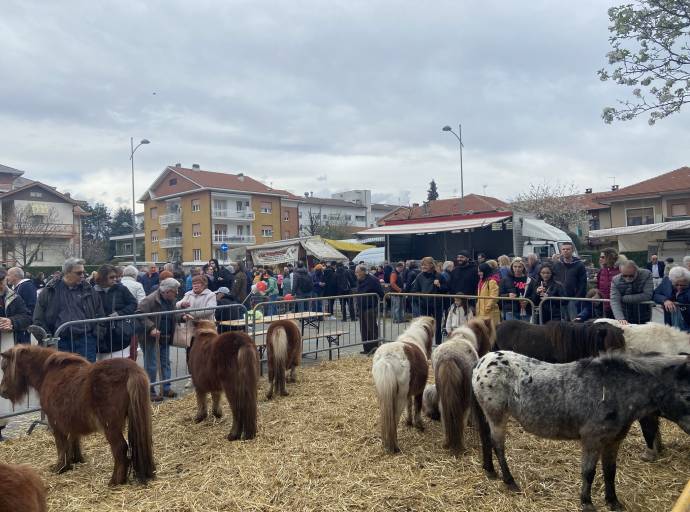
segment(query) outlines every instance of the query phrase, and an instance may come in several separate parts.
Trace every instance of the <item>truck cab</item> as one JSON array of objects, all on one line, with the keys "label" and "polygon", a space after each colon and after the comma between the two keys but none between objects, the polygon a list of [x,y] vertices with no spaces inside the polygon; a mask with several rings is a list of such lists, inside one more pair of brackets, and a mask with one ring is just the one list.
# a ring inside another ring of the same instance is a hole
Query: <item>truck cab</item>
[{"label": "truck cab", "polygon": [[[542,260],[551,258],[555,254],[560,254],[560,248],[562,243],[566,242],[570,242],[570,240],[555,241],[549,240],[550,241],[542,240],[531,240],[524,243],[523,247],[522,256],[526,258],[529,254],[534,253]],[[573,245],[573,252],[574,256],[577,256],[577,249]]]}]

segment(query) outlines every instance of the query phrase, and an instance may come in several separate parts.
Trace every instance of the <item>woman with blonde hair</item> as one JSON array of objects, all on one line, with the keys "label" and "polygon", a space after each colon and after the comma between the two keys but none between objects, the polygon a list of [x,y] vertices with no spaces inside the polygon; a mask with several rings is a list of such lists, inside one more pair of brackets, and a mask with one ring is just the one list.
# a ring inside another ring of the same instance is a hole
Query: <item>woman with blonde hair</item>
[{"label": "woman with blonde hair", "polygon": [[[443,279],[441,274],[436,271],[434,259],[431,257],[424,257],[421,261],[421,272],[417,275],[411,287],[409,292],[423,294],[438,294],[447,293],[447,286],[444,290]],[[419,304],[419,311],[421,315],[434,316],[436,324],[435,341],[438,346],[442,341],[442,322],[444,311],[444,301],[443,297],[431,297],[423,296],[421,297],[412,297],[412,300]]]},{"label": "woman with blonde hair", "polygon": [[[499,296],[514,299],[514,298],[525,297],[526,291],[530,280],[527,274],[526,266],[521,258],[515,257],[512,262],[507,276],[501,279],[499,285]],[[503,317],[505,320],[516,319],[528,321],[531,314],[531,309],[526,301],[501,301],[501,308],[503,312]]]},{"label": "woman with blonde hair", "polygon": [[510,271],[511,263],[511,259],[506,255],[501,255],[497,258],[497,262],[499,267],[499,271],[500,279],[504,279]]},{"label": "woman with blonde hair", "polygon": [[499,276],[488,262],[480,264],[478,271],[479,281],[477,294],[478,296],[476,308],[476,316],[480,318],[489,318],[495,327],[500,321],[500,312],[498,304],[499,290]]}]

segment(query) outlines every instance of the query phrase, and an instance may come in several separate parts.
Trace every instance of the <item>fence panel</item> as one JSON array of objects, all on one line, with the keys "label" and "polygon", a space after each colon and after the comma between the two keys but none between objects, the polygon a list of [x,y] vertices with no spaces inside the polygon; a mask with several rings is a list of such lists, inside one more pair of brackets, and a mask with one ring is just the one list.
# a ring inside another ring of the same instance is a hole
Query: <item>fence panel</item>
[{"label": "fence panel", "polygon": [[[538,323],[543,324],[551,320],[560,320],[583,321],[602,318],[613,318],[609,299],[580,298],[566,297],[544,297],[540,302],[538,308]],[[640,323],[640,319],[647,321],[655,321],[656,304],[651,301],[645,301],[640,303],[628,305],[626,312],[627,319],[632,323]]]}]

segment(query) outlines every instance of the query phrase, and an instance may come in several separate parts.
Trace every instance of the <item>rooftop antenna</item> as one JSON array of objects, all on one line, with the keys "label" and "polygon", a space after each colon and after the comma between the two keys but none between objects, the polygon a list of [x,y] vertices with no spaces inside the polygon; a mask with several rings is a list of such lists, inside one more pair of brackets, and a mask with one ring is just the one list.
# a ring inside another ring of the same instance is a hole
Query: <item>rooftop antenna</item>
[{"label": "rooftop antenna", "polygon": [[608,178],[613,180],[613,184],[611,185],[615,186],[616,184],[616,176],[610,176],[612,177],[608,177]]},{"label": "rooftop antenna", "polygon": [[488,185],[487,184],[483,184],[482,187],[483,190],[483,194],[482,195],[486,196],[486,189]]}]

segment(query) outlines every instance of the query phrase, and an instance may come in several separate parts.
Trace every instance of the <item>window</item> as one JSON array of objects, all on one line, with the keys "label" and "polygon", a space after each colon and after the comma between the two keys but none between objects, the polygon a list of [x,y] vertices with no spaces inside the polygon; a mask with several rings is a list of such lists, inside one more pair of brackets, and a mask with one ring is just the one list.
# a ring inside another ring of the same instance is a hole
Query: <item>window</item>
[{"label": "window", "polygon": [[672,217],[681,216],[687,216],[687,204],[683,203],[679,204],[672,204],[671,207],[671,215]]},{"label": "window", "polygon": [[593,211],[589,220],[589,230],[596,230],[600,229],[600,222],[599,213],[598,211]]},{"label": "window", "polygon": [[273,227],[271,226],[262,226],[262,231],[261,229],[262,237],[267,238],[269,238],[273,236]]},{"label": "window", "polygon": [[214,210],[221,211],[225,211],[227,207],[227,202],[228,201],[215,199],[214,202]]},{"label": "window", "polygon": [[34,262],[43,262],[44,260],[44,252],[42,251],[37,251],[35,254]]},{"label": "window", "polygon": [[300,210],[298,213],[298,218],[301,219],[302,217],[302,213]]},{"label": "window", "polygon": [[157,252],[153,252],[152,254],[151,252],[151,258],[152,262],[156,262],[159,261],[158,254]]},{"label": "window", "polygon": [[356,216],[355,219],[358,222],[366,222],[366,217],[364,216]]},{"label": "window", "polygon": [[192,212],[199,212],[200,210],[200,201],[196,199],[195,199],[193,200],[192,201]]},{"label": "window", "polygon": [[236,211],[238,212],[242,212],[244,208],[244,202],[242,201],[236,201]]},{"label": "window", "polygon": [[201,261],[201,250],[199,249],[193,249],[193,260],[196,261]]},{"label": "window", "polygon": [[150,209],[150,217],[153,221],[154,220],[158,218],[158,212],[157,207],[154,207]]},{"label": "window", "polygon": [[283,210],[283,221],[290,221],[289,210]]},{"label": "window", "polygon": [[153,230],[152,232],[151,230],[151,242],[153,243],[158,242],[158,234],[157,230]]},{"label": "window", "polygon": [[177,184],[177,180],[176,178],[172,178],[170,179],[169,180],[169,186],[173,186]]},{"label": "window", "polygon": [[654,212],[652,207],[647,208],[642,208],[628,209],[626,212],[627,222],[627,226],[634,226],[650,224],[654,224]]},{"label": "window", "polygon": [[327,214],[323,214],[322,217],[322,219],[326,220],[328,219],[328,215]]},{"label": "window", "polygon": [[132,244],[130,243],[124,243],[123,246],[123,253],[125,254],[129,254],[132,250]]},{"label": "window", "polygon": [[43,197],[43,193],[39,191],[31,191],[30,193],[30,197],[35,198],[39,198]]},{"label": "window", "polygon": [[284,233],[284,237],[285,239],[289,239],[290,237],[290,231],[285,231]]},{"label": "window", "polygon": [[261,202],[261,207],[260,212],[265,214],[269,214],[272,213],[272,203],[270,202]]},{"label": "window", "polygon": [[201,235],[201,231],[200,224],[193,224],[192,227],[192,236],[195,237],[200,237]]},{"label": "window", "polygon": [[344,217],[346,221],[351,221],[352,219],[352,215],[348,214],[347,213]]}]

